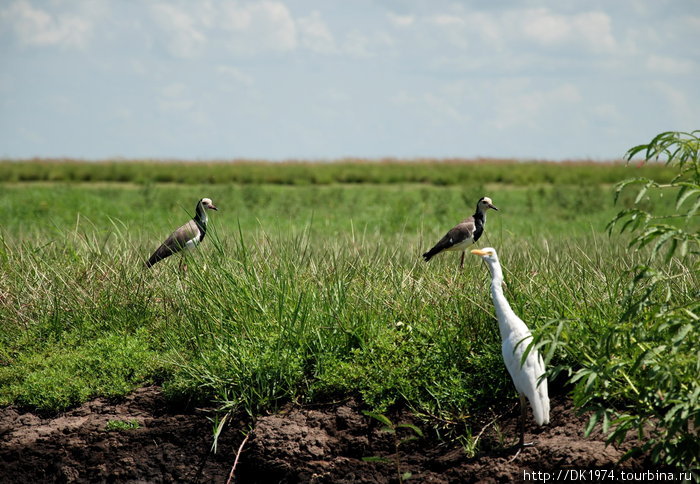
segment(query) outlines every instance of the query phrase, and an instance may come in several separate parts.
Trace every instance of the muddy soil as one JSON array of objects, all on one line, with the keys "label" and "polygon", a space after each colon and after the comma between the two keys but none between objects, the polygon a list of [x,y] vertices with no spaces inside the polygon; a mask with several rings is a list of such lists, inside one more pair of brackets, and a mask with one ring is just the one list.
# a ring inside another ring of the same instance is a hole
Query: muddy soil
[{"label": "muddy soil", "polygon": [[[0,483],[83,482],[204,482],[227,483],[239,449],[243,445],[231,483],[397,483],[399,473],[411,472],[413,482],[446,483],[495,482],[522,482],[526,472],[568,469],[613,469],[622,455],[633,443],[628,441],[620,449],[605,445],[600,435],[584,438],[581,431],[587,417],[575,415],[567,398],[558,396],[552,400],[551,423],[542,429],[528,423],[527,436],[537,444],[525,449],[514,459],[508,445],[515,442],[518,408],[512,405],[507,414],[490,422],[481,436],[480,453],[469,459],[460,443],[440,441],[426,430],[424,437],[401,446],[397,457],[393,435],[382,430],[379,422],[364,415],[354,400],[314,407],[288,406],[278,413],[261,417],[254,423],[246,419],[232,419],[219,438],[217,453],[211,452],[212,434],[211,409],[182,410],[168,407],[158,387],[145,387],[119,401],[97,399],[65,413],[48,417],[11,407],[0,409]],[[622,463],[618,469],[643,471],[651,468],[642,456]],[[109,421],[137,421],[138,429],[107,430]],[[421,423],[404,412],[390,416],[394,422]],[[377,462],[366,462],[367,457],[384,459]],[[412,431],[402,430],[401,438],[411,435]],[[244,435],[252,428],[248,438],[244,443]]]}]

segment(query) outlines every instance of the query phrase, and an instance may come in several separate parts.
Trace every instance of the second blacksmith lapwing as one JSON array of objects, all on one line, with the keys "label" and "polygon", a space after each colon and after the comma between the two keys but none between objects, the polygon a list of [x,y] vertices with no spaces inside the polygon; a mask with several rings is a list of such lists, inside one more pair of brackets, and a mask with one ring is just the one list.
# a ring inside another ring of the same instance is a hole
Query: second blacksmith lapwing
[{"label": "second blacksmith lapwing", "polygon": [[203,198],[198,201],[194,218],[174,231],[156,250],[145,263],[145,267],[149,268],[157,262],[185,249],[192,249],[198,245],[204,238],[206,234],[208,218],[207,214],[207,210],[218,210],[214,205],[211,199],[207,198]]},{"label": "second blacksmith lapwing", "polygon": [[489,197],[483,197],[477,202],[476,212],[471,216],[465,219],[453,228],[432,248],[422,255],[426,262],[439,253],[445,251],[462,251],[460,267],[462,269],[464,262],[464,252],[467,247],[478,240],[481,236],[483,232],[486,219],[486,212],[489,208],[498,210],[493,204]]}]

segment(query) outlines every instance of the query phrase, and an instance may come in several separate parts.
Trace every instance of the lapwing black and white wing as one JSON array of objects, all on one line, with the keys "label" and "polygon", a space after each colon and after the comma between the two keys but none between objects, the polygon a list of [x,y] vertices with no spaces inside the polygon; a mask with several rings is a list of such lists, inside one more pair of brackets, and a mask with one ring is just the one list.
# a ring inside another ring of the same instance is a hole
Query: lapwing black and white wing
[{"label": "lapwing black and white wing", "polygon": [[195,221],[191,220],[173,232],[156,250],[151,256],[146,263],[146,267],[150,267],[154,264],[184,249],[197,244],[200,238],[200,231]]},{"label": "lapwing black and white wing", "polygon": [[432,248],[427,252],[423,254],[424,261],[429,261],[432,257],[445,250],[459,250],[463,249],[472,242],[476,228],[475,222],[473,217],[469,217],[453,228]]}]

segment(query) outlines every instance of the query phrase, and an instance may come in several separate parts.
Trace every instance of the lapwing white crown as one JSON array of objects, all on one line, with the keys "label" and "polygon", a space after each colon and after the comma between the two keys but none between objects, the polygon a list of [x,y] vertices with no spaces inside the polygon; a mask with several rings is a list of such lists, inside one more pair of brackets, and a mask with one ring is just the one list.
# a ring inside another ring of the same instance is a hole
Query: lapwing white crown
[{"label": "lapwing white crown", "polygon": [[145,267],[149,268],[157,262],[185,249],[189,250],[194,248],[203,240],[206,234],[208,219],[207,210],[218,210],[214,205],[211,199],[207,198],[202,198],[197,202],[195,215],[194,218],[174,231],[156,250],[145,263]]},{"label": "lapwing white crown", "polygon": [[549,423],[550,405],[547,380],[543,376],[545,372],[544,363],[538,351],[533,346],[523,363],[522,357],[531,341],[532,336],[527,326],[513,311],[503,292],[503,274],[495,248],[485,248],[481,250],[474,249],[471,253],[482,257],[489,267],[491,274],[491,294],[497,317],[502,341],[502,354],[505,365],[519,394],[521,408],[519,449],[533,444],[526,444],[524,438],[524,428],[527,409],[525,399],[529,401],[535,421],[540,426]]},{"label": "lapwing white crown", "polygon": [[426,262],[436,255],[444,251],[462,251],[460,267],[463,267],[464,261],[464,250],[470,245],[478,240],[483,233],[486,220],[486,211],[489,209],[499,210],[493,204],[489,197],[482,197],[477,203],[476,210],[473,215],[463,220],[449,231],[433,248],[423,254],[422,256]]}]

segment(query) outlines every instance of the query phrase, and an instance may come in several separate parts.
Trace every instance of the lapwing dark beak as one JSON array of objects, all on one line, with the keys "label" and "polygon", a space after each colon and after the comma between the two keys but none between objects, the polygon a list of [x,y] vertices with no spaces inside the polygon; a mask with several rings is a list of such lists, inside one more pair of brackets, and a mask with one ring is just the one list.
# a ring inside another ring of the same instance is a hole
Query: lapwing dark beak
[{"label": "lapwing dark beak", "polygon": [[207,207],[210,209],[218,211],[217,207],[212,204],[211,204]]},{"label": "lapwing dark beak", "polygon": [[488,204],[489,208],[493,209],[497,211],[499,211],[499,209],[492,204]]}]

